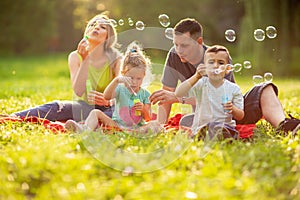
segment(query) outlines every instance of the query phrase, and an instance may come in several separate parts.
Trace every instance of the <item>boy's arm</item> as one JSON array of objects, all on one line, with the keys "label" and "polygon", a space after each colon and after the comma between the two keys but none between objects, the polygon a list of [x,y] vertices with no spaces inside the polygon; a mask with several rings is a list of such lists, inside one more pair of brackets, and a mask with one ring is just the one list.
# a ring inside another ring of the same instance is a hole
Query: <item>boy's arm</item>
[{"label": "boy's arm", "polygon": [[232,108],[232,115],[234,119],[239,120],[243,119],[244,115],[244,110],[243,109],[239,109],[239,108],[233,105]]},{"label": "boy's arm", "polygon": [[[178,97],[181,97],[187,94],[188,92],[199,79],[204,75],[205,75],[206,71],[205,70],[206,68],[204,64],[200,64],[197,68],[196,73],[191,77],[185,81],[180,84],[176,89],[175,91],[175,95]],[[191,102],[188,103],[194,104],[194,99],[191,99]]]},{"label": "boy's arm", "polygon": [[226,110],[228,109],[232,115],[236,120],[239,120],[243,119],[244,115],[243,103],[244,99],[242,93],[239,88],[236,94],[236,96],[235,94],[231,103],[231,101],[227,102],[224,106],[225,111]]},{"label": "boy's arm", "polygon": [[175,95],[178,97],[181,97],[187,95],[188,92],[193,86],[202,76],[196,72],[193,76],[188,79],[180,84],[176,89],[175,91]]}]

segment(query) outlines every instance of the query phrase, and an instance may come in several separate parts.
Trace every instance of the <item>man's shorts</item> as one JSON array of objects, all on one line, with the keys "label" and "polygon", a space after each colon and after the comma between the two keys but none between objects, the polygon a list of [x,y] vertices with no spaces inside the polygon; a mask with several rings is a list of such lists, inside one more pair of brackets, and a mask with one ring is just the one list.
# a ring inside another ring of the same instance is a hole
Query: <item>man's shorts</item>
[{"label": "man's shorts", "polygon": [[[260,104],[260,100],[262,93],[262,92],[267,86],[271,85],[276,95],[278,96],[278,88],[272,83],[263,83],[263,84],[255,86],[244,95],[244,109],[245,115],[243,119],[241,120],[236,120],[237,125],[238,124],[254,124],[258,122],[263,116],[262,114],[262,110]],[[193,122],[194,114],[194,113],[186,115],[180,120],[180,125],[183,126],[191,127]]]},{"label": "man's shorts", "polygon": [[262,110],[260,104],[260,99],[263,91],[266,87],[270,85],[272,86],[275,93],[278,97],[278,88],[272,83],[263,83],[263,84],[255,86],[244,95],[244,109],[245,115],[243,119],[241,120],[236,120],[236,123],[239,124],[254,124],[258,122],[263,116],[262,114]]}]

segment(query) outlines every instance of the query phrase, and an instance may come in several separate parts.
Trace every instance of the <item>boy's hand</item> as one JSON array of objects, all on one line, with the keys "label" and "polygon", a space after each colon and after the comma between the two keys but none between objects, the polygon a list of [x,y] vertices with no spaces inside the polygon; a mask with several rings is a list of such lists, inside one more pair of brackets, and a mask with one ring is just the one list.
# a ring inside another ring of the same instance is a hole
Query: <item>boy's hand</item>
[{"label": "boy's hand", "polygon": [[201,77],[206,75],[206,68],[204,64],[199,64],[197,68],[196,73],[198,78],[202,78]]},{"label": "boy's hand", "polygon": [[229,101],[223,105],[224,109],[225,112],[229,114],[231,114],[232,113],[233,105],[231,101]]}]

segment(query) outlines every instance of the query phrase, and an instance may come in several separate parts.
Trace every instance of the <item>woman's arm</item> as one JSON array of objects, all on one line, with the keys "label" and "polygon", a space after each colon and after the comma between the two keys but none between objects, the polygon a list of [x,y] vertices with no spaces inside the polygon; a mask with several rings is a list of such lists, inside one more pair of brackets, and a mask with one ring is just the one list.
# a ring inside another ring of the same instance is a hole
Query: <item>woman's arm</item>
[{"label": "woman's arm", "polygon": [[86,89],[86,81],[88,77],[88,68],[89,60],[88,56],[82,61],[81,62],[80,55],[78,55],[77,51],[74,51],[69,54],[68,61],[70,73],[70,76],[73,90],[77,96],[81,97],[84,93]]},{"label": "woman's arm", "polygon": [[87,48],[88,42],[84,39],[82,39],[79,43],[76,51],[71,52],[68,57],[68,62],[70,73],[71,80],[72,84],[72,87],[76,95],[80,97],[83,95],[86,90],[86,81],[88,78],[89,55],[89,52]]}]

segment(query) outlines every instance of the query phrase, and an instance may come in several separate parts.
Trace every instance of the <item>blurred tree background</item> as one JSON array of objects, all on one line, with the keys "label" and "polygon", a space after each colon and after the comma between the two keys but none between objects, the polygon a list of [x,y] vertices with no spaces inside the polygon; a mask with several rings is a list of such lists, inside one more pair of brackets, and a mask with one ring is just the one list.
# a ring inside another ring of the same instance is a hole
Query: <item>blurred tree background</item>
[{"label": "blurred tree background", "polygon": [[[28,54],[37,54],[55,52],[64,52],[74,50],[82,36],[86,22],[93,16],[104,11],[109,11],[109,16],[117,21],[122,18],[126,23],[122,26],[117,26],[117,32],[121,32],[131,29],[126,20],[130,18],[135,22],[139,20],[143,21],[147,27],[162,27],[158,21],[159,14],[166,13],[170,18],[171,28],[181,19],[187,17],[196,18],[204,27],[204,40],[206,44],[221,44],[227,46],[236,62],[242,62],[246,60],[251,60],[253,66],[257,66],[253,70],[257,73],[262,73],[266,71],[270,71],[277,76],[299,76],[300,70],[298,64],[300,60],[300,0],[294,0],[184,0],[163,0],[159,1],[147,0],[62,0],[16,0],[12,2],[8,0],[1,0],[0,5],[0,28],[1,32],[0,43],[0,56]],[[266,37],[263,42],[256,41],[253,36],[254,29],[260,28],[264,30],[269,25],[276,27],[278,36],[272,40]],[[228,29],[235,29],[237,40],[229,43],[224,36],[224,32]],[[162,60],[165,54],[160,54]]]}]

